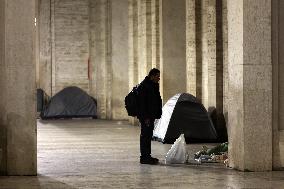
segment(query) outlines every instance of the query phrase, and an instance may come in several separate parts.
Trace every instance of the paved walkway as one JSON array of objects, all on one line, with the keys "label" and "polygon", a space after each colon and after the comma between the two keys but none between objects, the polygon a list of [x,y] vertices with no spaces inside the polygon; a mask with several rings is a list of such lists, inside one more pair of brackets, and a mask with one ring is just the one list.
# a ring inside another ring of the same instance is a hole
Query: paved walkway
[{"label": "paved walkway", "polygon": [[[264,172],[260,173],[246,172],[241,172],[226,168],[222,165],[211,164],[203,165],[165,165],[163,161],[165,156],[171,145],[164,144],[157,142],[152,142],[152,148],[153,156],[158,157],[161,161],[161,165],[139,165],[139,127],[131,126],[124,122],[117,121],[91,120],[86,119],[84,120],[66,120],[38,122],[38,177],[0,177],[0,189],[49,189],[106,188],[121,188],[125,189],[130,188],[166,188],[170,189],[187,188],[214,188],[218,189],[225,188],[235,189],[240,188],[247,188],[284,189],[284,172]],[[187,149],[191,155],[202,147],[201,143],[192,145],[187,145]]]}]

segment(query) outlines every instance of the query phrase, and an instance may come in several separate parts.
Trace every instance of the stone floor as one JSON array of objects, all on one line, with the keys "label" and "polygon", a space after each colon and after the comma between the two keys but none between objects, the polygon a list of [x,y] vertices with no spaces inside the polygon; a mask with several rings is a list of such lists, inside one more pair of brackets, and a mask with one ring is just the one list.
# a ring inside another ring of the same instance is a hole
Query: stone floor
[{"label": "stone floor", "polygon": [[[196,165],[192,164],[182,165],[165,165],[163,161],[165,156],[171,145],[162,144],[158,142],[152,142],[152,151],[154,156],[160,158],[162,161],[160,165],[140,165],[138,161],[139,157],[139,127],[130,126],[126,122],[114,121],[92,120],[84,119],[86,120],[63,120],[44,122],[38,121],[38,177],[0,177],[0,189],[52,189],[107,188],[148,188],[146,189],[157,188],[214,188],[218,189],[225,188],[235,189],[240,188],[262,188],[269,189],[284,188],[284,172],[262,172],[258,173],[248,172],[241,172],[227,168],[220,164],[208,164]],[[191,155],[202,147],[201,143],[192,145],[187,145],[187,149]]]}]

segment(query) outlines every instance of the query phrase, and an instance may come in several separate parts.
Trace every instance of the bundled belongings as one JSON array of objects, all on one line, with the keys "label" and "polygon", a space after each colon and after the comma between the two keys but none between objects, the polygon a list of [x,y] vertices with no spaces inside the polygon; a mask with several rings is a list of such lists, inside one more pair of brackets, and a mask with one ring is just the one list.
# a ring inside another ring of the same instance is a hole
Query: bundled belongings
[{"label": "bundled belongings", "polygon": [[160,141],[164,143],[172,143],[183,133],[187,143],[191,142],[215,142],[217,139],[217,135],[214,127],[206,109],[193,95],[186,93],[177,94],[170,98],[164,106],[163,106],[161,119],[160,119],[155,122],[155,126],[153,134],[154,139]]},{"label": "bundled belongings", "polygon": [[46,107],[45,106],[43,110],[41,113],[41,118],[43,119],[60,118],[69,118],[88,117],[97,118],[97,105],[96,100],[81,89],[77,87],[67,87],[61,91],[51,98]]},{"label": "bundled belongings", "polygon": [[221,144],[220,144],[212,148],[209,148],[209,149],[205,146],[202,147],[202,150],[199,151],[194,154],[194,159],[199,162],[224,162],[228,157],[228,142],[226,142]]},{"label": "bundled belongings", "polygon": [[200,157],[202,155],[219,155],[225,152],[228,152],[228,142],[226,142],[221,144],[220,144],[212,148],[208,148],[205,146],[202,147],[202,150],[199,151],[194,154],[194,157],[195,159]]}]

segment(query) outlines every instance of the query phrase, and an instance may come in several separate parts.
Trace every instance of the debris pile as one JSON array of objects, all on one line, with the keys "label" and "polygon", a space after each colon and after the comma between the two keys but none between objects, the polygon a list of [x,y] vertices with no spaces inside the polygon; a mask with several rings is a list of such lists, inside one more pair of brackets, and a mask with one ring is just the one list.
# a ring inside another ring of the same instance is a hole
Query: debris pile
[{"label": "debris pile", "polygon": [[211,163],[209,162],[216,163],[224,163],[227,167],[228,165],[228,142],[227,142],[220,144],[212,148],[208,148],[205,146],[202,147],[202,150],[199,151],[194,154],[194,160],[200,163]]}]

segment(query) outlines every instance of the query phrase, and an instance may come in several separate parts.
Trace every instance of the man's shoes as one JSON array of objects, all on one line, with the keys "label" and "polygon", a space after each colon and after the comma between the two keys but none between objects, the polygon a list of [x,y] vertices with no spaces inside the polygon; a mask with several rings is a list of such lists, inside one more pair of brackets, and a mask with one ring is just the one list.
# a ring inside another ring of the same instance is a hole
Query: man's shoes
[{"label": "man's shoes", "polygon": [[156,158],[150,157],[146,157],[148,158],[140,158],[140,163],[142,164],[146,164],[155,165],[159,163],[159,160]]}]

